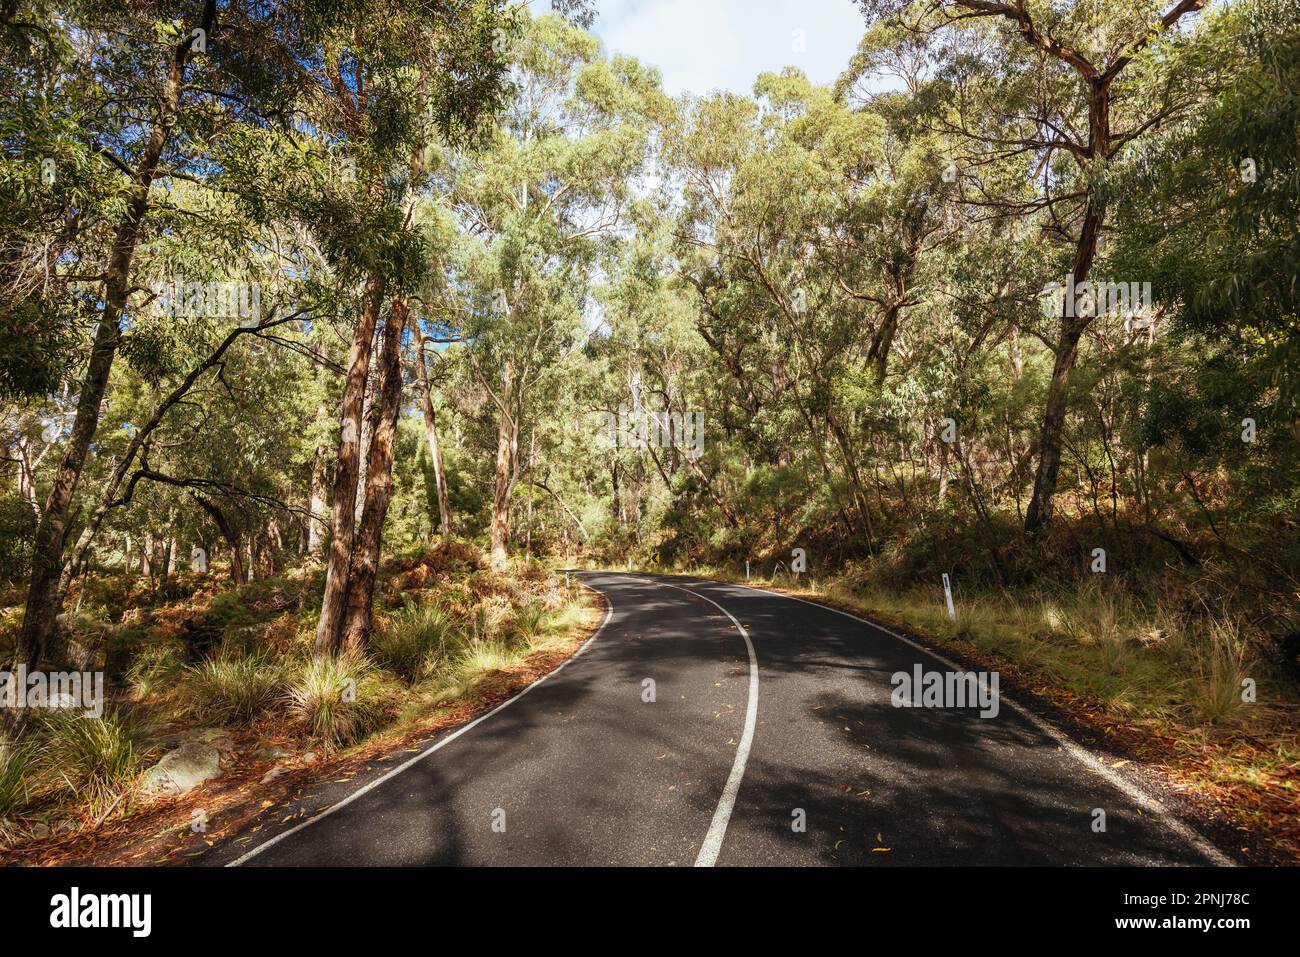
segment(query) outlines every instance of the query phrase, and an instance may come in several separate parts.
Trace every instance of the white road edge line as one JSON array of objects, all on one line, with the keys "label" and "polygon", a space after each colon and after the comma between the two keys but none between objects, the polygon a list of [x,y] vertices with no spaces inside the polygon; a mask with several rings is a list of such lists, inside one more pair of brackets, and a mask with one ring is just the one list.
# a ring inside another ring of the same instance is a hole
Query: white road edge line
[{"label": "white road edge line", "polygon": [[684,591],[713,605],[730,619],[744,640],[748,651],[750,670],[746,714],[743,730],[731,771],[716,808],[709,828],[695,861],[694,867],[713,867],[719,855],[744,774],[756,727],[759,684],[758,664],[754,646],[746,630],[735,617],[720,604],[694,590],[659,580],[658,584]]},{"label": "white road edge line", "polygon": [[[1065,751],[1093,772],[1100,776],[1158,819],[1160,823],[1219,866],[1236,866],[1237,863],[1176,817],[1160,802],[1115,772],[1087,750],[1033,712],[1006,695],[1000,695],[1000,701],[1009,706],[1038,730],[1052,739]],[[740,583],[700,579],[723,585],[732,585],[770,596],[793,600],[841,615],[867,625],[901,641],[955,671],[961,671],[962,667],[938,653],[882,625],[834,607],[783,593]]]},{"label": "white road edge line", "polygon": [[534,681],[506,701],[438,741],[420,753],[312,817],[264,842],[225,866],[236,868],[269,848],[339,810],[436,752],[449,743],[519,700],[539,685],[560,672],[572,662],[581,656],[603,631],[613,616],[614,608],[612,601],[607,596],[584,584],[579,583],[605,600],[607,609],[601,624],[573,655],[568,658],[552,671]]}]

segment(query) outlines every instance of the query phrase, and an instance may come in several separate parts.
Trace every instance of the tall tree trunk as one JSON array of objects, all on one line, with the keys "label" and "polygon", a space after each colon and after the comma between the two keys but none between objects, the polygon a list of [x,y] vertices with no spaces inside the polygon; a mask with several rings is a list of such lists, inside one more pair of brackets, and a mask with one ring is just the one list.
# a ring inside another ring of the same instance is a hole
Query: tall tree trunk
[{"label": "tall tree trunk", "polygon": [[845,463],[846,473],[849,477],[856,505],[863,520],[867,537],[868,548],[874,550],[874,528],[870,513],[870,506],[856,462],[855,450],[833,407],[828,407],[825,417],[834,438],[841,451]]},{"label": "tall tree trunk", "polygon": [[442,536],[446,537],[452,534],[452,521],[444,465],[437,432],[437,426],[431,386],[424,355],[425,339],[423,333],[416,328],[416,342],[415,367],[417,385],[420,396],[427,437],[434,471],[441,532]]},{"label": "tall tree trunk", "polygon": [[872,364],[874,378],[877,385],[882,385],[886,379],[888,359],[897,330],[901,302],[886,307],[880,326],[873,337],[867,355],[867,361]]},{"label": "tall tree trunk", "polygon": [[57,586],[63,567],[63,554],[70,508],[90,444],[97,426],[111,368],[120,337],[119,322],[126,299],[126,273],[129,269],[130,254],[120,247],[114,255],[110,272],[108,300],[104,316],[98,324],[89,362],[80,392],[72,431],[41,514],[33,544],[32,568],[18,650],[19,660],[30,669],[37,668],[53,629],[57,612]]},{"label": "tall tree trunk", "polygon": [[369,465],[369,451],[371,446],[374,414],[373,408],[379,384],[376,367],[372,364],[367,377],[362,409],[360,440],[358,454],[357,496],[354,505],[354,525],[360,523],[364,506],[364,491],[367,485],[367,476]]},{"label": "tall tree trunk", "polygon": [[274,516],[268,520],[266,527],[265,550],[264,555],[268,576],[278,573],[281,567],[281,561],[284,550],[284,541],[279,522]]},{"label": "tall tree trunk", "polygon": [[382,276],[371,275],[366,282],[361,314],[354,332],[342,401],[341,423],[331,517],[331,536],[322,607],[315,642],[315,653],[322,656],[331,653],[339,647],[353,543],[363,408],[375,328],[384,293],[385,282]]},{"label": "tall tree trunk", "polygon": [[21,434],[17,437],[18,483],[18,489],[20,497],[32,510],[39,521],[41,511],[41,504],[39,500],[36,485],[35,468],[41,456],[37,457],[36,464],[32,461],[30,453],[30,442],[27,436]]},{"label": "tall tree trunk", "polygon": [[1026,513],[1025,530],[1034,532],[1046,527],[1052,519],[1061,458],[1064,423],[1067,411],[1068,387],[1084,326],[1080,324],[1061,322],[1060,341],[1049,386],[1040,433],[1039,458],[1032,494]]},{"label": "tall tree trunk", "polygon": [[[121,323],[131,288],[131,270],[141,227],[149,208],[149,192],[177,117],[185,70],[191,51],[191,40],[187,35],[175,48],[161,99],[161,104],[132,183],[122,223],[114,234],[105,276],[104,307],[95,330],[90,356],[80,390],[72,430],[40,517],[33,544],[32,569],[21,632],[18,641],[17,660],[36,670],[54,627],[58,611],[58,589],[71,505],[98,422],[112,366],[121,336]],[[201,24],[210,37],[216,10],[215,0],[205,0]]]},{"label": "tall tree trunk", "polygon": [[395,294],[383,331],[379,360],[380,384],[376,399],[362,516],[356,536],[349,573],[346,610],[341,643],[344,648],[359,649],[370,631],[374,590],[381,550],[383,529],[392,494],[392,468],[395,436],[402,386],[401,339],[408,315],[408,307],[404,297]]},{"label": "tall tree trunk", "polygon": [[[1032,496],[1026,512],[1025,530],[1036,532],[1046,527],[1052,519],[1061,456],[1064,425],[1067,411],[1069,382],[1077,357],[1081,337],[1094,317],[1075,315],[1074,302],[1067,301],[1060,321],[1058,345],[1040,432],[1039,459]],[[1094,190],[1089,196],[1072,266],[1073,283],[1078,284],[1088,280],[1106,216],[1105,199]],[[1089,155],[1106,159],[1111,153],[1111,142],[1108,86],[1103,82],[1094,82],[1089,92]]]},{"label": "tall tree trunk", "polygon": [[513,461],[517,448],[517,423],[509,410],[514,396],[513,363],[507,360],[502,376],[497,452],[494,479],[490,532],[491,560],[494,567],[499,568],[504,567],[507,555],[509,532],[509,513],[514,477]]},{"label": "tall tree trunk", "polygon": [[[620,473],[617,449],[616,448],[611,458],[611,483],[612,487],[611,518],[622,525],[626,525],[626,518],[622,504],[622,497],[620,491]],[[663,475],[664,480],[670,491],[672,486],[666,475]]]},{"label": "tall tree trunk", "polygon": [[[329,447],[323,441],[316,447],[311,478],[309,509],[310,514],[307,520],[307,554],[315,559],[319,559],[324,551],[328,526],[328,465]],[[317,409],[317,422],[322,422],[329,417],[329,406],[323,400]]]},{"label": "tall tree trunk", "polygon": [[[531,559],[531,551],[533,520],[533,496],[530,490],[526,508],[525,531],[525,559]],[[526,474],[531,478],[535,464],[536,442],[536,432],[534,428],[530,435],[530,448]]]}]

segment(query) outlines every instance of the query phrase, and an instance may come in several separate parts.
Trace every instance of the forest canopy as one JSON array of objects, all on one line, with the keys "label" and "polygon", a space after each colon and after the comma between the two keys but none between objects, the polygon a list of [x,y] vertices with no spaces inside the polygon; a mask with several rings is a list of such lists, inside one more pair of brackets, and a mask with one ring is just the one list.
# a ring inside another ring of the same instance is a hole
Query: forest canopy
[{"label": "forest canopy", "polygon": [[1170,574],[1210,574],[1217,598],[1248,603],[1263,634],[1294,631],[1300,444],[1298,301],[1300,16],[1293,1],[1064,4],[863,0],[863,40],[834,86],[816,85],[794,67],[756,77],[751,92],[666,95],[656,68],[605,49],[591,33],[593,5],[565,2],[545,16],[505,1],[14,3],[1,12],[3,143],[0,171],[0,369],[5,487],[0,500],[0,577],[22,607],[16,657],[40,661],[72,596],[95,574],[166,576],[202,557],[238,583],[307,563],[324,571],[316,651],[363,646],[372,629],[373,582],[384,555],[451,535],[481,542],[499,568],[522,558],[689,566],[785,563],[801,547],[825,574],[851,567],[886,582],[953,574],[973,588],[999,589],[1086,577],[1100,548],[1134,589],[1149,594]]}]

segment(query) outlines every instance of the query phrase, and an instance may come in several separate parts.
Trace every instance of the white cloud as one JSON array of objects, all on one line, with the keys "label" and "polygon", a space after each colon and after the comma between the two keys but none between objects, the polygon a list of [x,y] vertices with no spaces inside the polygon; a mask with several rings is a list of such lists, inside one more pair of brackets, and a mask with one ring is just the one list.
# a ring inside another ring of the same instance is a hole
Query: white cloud
[{"label": "white cloud", "polygon": [[[791,65],[800,68],[818,83],[833,83],[848,63],[864,30],[861,12],[854,0],[595,0],[599,15],[593,27],[610,52],[629,54],[660,69],[667,92],[674,95],[684,92],[705,93],[718,88],[748,94],[758,74]],[[549,10],[549,0],[531,0],[534,10]]]}]

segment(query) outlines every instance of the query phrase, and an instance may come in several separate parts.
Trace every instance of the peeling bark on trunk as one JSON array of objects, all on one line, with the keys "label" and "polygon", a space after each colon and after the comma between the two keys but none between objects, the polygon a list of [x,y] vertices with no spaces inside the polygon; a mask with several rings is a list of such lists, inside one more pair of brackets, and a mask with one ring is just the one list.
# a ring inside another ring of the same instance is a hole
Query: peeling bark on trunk
[{"label": "peeling bark on trunk", "polygon": [[[525,536],[525,559],[531,559],[532,530],[533,526],[533,496],[530,492],[527,502],[525,524],[526,529]],[[536,431],[532,430],[530,437],[530,448],[526,474],[531,477],[534,469],[536,450]]]},{"label": "peeling bark on trunk", "polygon": [[342,402],[341,424],[331,517],[331,536],[325,586],[315,643],[316,655],[327,655],[339,646],[353,543],[363,405],[375,328],[384,293],[385,281],[381,276],[373,275],[367,280],[361,314],[354,332]]},{"label": "peeling bark on trunk", "polygon": [[[39,521],[41,511],[41,506],[36,489],[35,470],[36,463],[31,462],[29,439],[24,435],[19,435],[17,439],[18,463],[18,489],[21,499],[28,505]],[[38,455],[37,462],[41,459]]]},{"label": "peeling bark on trunk", "polygon": [[[374,406],[378,384],[377,370],[372,363],[367,377],[362,410],[360,440],[358,452],[358,473],[356,483],[356,494],[353,521],[355,525],[360,523],[364,506],[364,492],[368,482],[369,452],[372,441]],[[372,342],[372,353],[375,346]]]},{"label": "peeling bark on trunk", "polygon": [[408,313],[406,301],[396,295],[383,330],[379,360],[380,386],[377,394],[361,522],[357,531],[349,572],[346,610],[341,645],[347,650],[360,650],[370,630],[375,581],[379,564],[383,529],[392,494],[392,468],[397,419],[400,408],[402,377],[400,344]]}]

